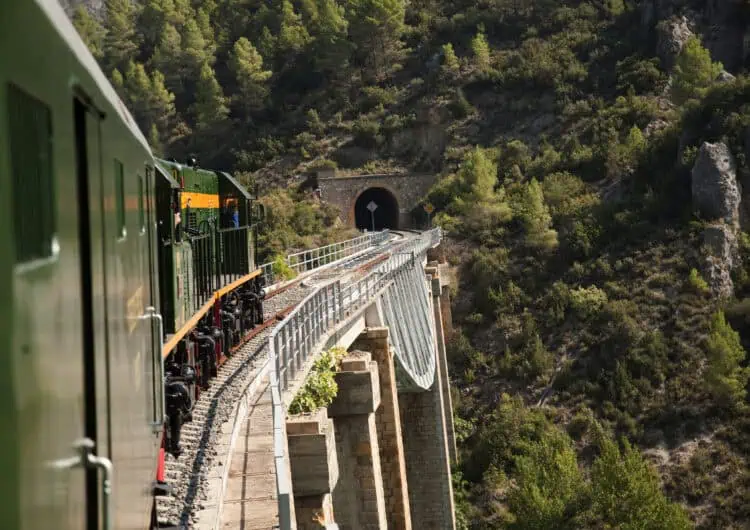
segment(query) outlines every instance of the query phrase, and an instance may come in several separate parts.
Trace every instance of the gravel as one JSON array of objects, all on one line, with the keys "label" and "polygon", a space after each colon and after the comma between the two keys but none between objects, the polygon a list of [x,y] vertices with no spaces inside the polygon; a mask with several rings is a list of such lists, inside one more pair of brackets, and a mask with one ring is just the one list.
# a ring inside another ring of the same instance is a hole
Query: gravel
[{"label": "gravel", "polygon": [[[208,475],[218,452],[214,449],[222,425],[229,420],[236,403],[268,356],[267,340],[273,328],[269,327],[259,333],[237,352],[219,369],[217,377],[212,380],[208,389],[202,392],[194,407],[192,422],[183,425],[181,433],[181,446],[183,451],[179,458],[166,455],[165,480],[172,489],[170,496],[157,497],[157,515],[160,525],[182,528],[191,528],[194,524],[194,517],[207,501],[207,491]],[[346,274],[382,253],[390,246],[386,244],[351,259],[334,268],[319,273],[269,298],[264,301],[264,320],[268,320],[278,313],[301,301],[320,284]]]}]

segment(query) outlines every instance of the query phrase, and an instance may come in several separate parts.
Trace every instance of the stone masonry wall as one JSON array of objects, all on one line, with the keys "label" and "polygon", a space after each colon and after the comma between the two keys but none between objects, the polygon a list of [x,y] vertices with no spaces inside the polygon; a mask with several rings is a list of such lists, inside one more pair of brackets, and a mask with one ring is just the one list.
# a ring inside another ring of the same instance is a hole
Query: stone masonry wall
[{"label": "stone masonry wall", "polygon": [[353,211],[356,200],[361,193],[371,188],[384,188],[390,191],[396,198],[400,213],[400,227],[408,227],[411,223],[409,213],[427,193],[436,180],[436,176],[432,174],[396,174],[392,175],[367,175],[347,177],[319,178],[318,183],[321,190],[322,200],[339,208],[341,213],[341,218],[345,225],[354,225]]},{"label": "stone masonry wall", "polygon": [[396,384],[393,353],[389,346],[388,338],[389,332],[388,327],[366,329],[352,345],[352,349],[359,349],[371,352],[373,360],[378,363],[381,403],[376,413],[376,421],[388,526],[392,530],[411,530],[412,524],[406,476],[406,468],[402,438],[399,405]]},{"label": "stone masonry wall", "polygon": [[340,530],[384,530],[387,526],[378,438],[374,413],[380,403],[380,392],[377,366],[368,352],[353,352],[341,362],[341,369],[335,376],[338,387],[337,396],[328,408],[328,412],[334,419],[339,464],[341,468],[339,482],[332,493],[336,520]]},{"label": "stone masonry wall", "polygon": [[[444,395],[444,391],[448,388],[447,381],[443,382],[445,370],[442,358],[438,358],[435,381],[430,389],[423,392],[399,394],[404,451],[407,465],[407,478],[409,486],[409,498],[413,522],[424,528],[439,530],[455,530],[455,518],[450,463],[451,459],[448,420],[452,420],[449,396]],[[439,357],[444,354],[444,350],[440,306],[440,288],[436,290],[433,282],[433,315],[436,321],[436,347]],[[440,287],[437,277],[434,281]]]}]

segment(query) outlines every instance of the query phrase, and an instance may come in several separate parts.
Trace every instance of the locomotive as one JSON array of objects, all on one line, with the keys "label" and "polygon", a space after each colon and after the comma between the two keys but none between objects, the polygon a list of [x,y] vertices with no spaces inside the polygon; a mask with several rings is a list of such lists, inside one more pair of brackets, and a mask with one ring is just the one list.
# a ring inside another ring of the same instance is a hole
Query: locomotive
[{"label": "locomotive", "polygon": [[196,159],[183,164],[155,158],[144,137],[56,0],[2,0],[0,23],[0,213],[0,290],[3,294],[0,369],[0,494],[0,528],[58,529],[145,528],[153,524],[155,496],[166,492],[161,472],[165,453],[180,454],[180,426],[189,419],[192,405],[221,363],[241,346],[253,327],[263,321],[263,275],[255,263],[257,228],[264,215],[253,195],[228,174],[199,168]]}]

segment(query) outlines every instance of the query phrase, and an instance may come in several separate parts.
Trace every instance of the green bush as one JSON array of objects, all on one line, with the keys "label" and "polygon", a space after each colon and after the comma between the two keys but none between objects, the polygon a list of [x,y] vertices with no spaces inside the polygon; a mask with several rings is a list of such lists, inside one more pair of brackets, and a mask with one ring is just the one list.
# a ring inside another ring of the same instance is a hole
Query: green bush
[{"label": "green bush", "polygon": [[706,351],[709,365],[705,376],[710,389],[720,404],[732,406],[744,404],[747,383],[750,370],[746,367],[742,366],[746,353],[740,341],[739,334],[728,324],[722,311],[719,311],[713,315],[710,327],[710,332],[706,345]]},{"label": "green bush", "polygon": [[383,139],[380,133],[380,127],[379,123],[373,120],[365,118],[361,118],[355,122],[353,129],[355,144],[361,147],[368,148],[374,148],[381,144]]},{"label": "green bush", "polygon": [[288,280],[292,279],[296,277],[296,273],[286,262],[285,257],[281,255],[277,255],[272,261],[273,265],[272,266],[273,274],[275,279]]},{"label": "green bush", "polygon": [[607,294],[596,286],[592,285],[586,288],[581,288],[571,289],[569,295],[570,305],[573,311],[581,318],[585,320],[598,314],[608,301]]},{"label": "green bush", "polygon": [[322,353],[320,358],[315,361],[308,375],[304,385],[294,398],[289,407],[289,414],[309,413],[331,404],[337,395],[338,387],[334,378],[334,374],[340,361],[347,354],[346,350],[339,348],[333,348]]},{"label": "green bush", "polygon": [[698,272],[695,268],[691,268],[688,279],[688,283],[691,288],[698,293],[705,293],[709,291],[709,287],[707,283]]},{"label": "green bush", "polygon": [[671,91],[672,99],[678,104],[683,104],[689,100],[701,97],[715,81],[715,80],[724,67],[719,63],[714,63],[711,59],[710,52],[702,46],[698,37],[692,35],[685,44],[677,58],[672,75],[672,86]]}]

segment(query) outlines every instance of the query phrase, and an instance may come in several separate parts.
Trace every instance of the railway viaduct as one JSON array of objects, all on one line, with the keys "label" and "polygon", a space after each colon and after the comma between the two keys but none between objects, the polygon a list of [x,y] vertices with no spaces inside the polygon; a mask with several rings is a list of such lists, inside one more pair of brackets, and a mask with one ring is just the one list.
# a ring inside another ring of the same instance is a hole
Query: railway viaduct
[{"label": "railway viaduct", "polygon": [[[240,401],[234,419],[223,425],[223,442],[216,457],[220,467],[211,475],[217,500],[197,514],[195,529],[224,528],[299,530],[321,528],[346,530],[415,529],[455,530],[455,520],[451,473],[456,454],[445,337],[452,332],[446,263],[439,263],[440,230],[435,228],[386,253],[388,257],[371,273],[351,281],[324,282],[275,327],[269,338],[269,356]],[[331,404],[310,414],[289,415],[288,406],[304,384],[321,353],[335,347],[347,349],[334,375],[339,390]]]},{"label": "railway viaduct", "polygon": [[326,172],[318,171],[317,180],[322,200],[336,206],[340,209],[342,221],[347,225],[371,231],[373,218],[366,207],[371,201],[379,205],[374,214],[374,230],[407,228],[425,225],[427,220],[426,214],[420,208],[422,201],[438,177],[433,174],[377,174],[350,176],[335,176],[335,171],[331,170]]}]

